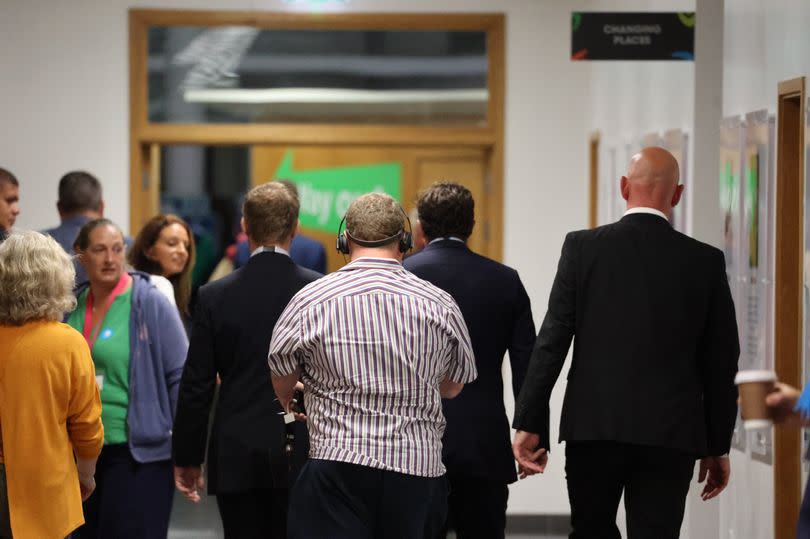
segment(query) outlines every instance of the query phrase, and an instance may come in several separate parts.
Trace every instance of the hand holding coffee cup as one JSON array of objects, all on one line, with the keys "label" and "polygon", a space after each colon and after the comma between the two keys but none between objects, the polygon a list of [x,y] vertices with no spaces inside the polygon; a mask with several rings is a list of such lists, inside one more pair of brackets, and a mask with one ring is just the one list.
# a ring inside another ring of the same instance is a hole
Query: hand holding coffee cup
[{"label": "hand holding coffee cup", "polygon": [[742,417],[744,426],[746,430],[769,429],[773,424],[773,415],[772,410],[766,403],[767,396],[775,390],[776,375],[773,371],[763,370],[747,370],[738,372],[734,382],[738,387],[739,391]]},{"label": "hand holding coffee cup", "polygon": [[767,396],[766,402],[771,411],[774,423],[794,427],[807,426],[807,422],[797,410],[797,406],[801,393],[798,389],[784,383],[776,382],[774,391]]}]

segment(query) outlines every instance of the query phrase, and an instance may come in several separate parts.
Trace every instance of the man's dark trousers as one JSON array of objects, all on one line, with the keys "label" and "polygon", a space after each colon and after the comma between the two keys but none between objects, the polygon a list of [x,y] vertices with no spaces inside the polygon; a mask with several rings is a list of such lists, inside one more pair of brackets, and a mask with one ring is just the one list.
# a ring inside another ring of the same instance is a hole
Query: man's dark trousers
[{"label": "man's dark trousers", "polygon": [[565,468],[572,513],[571,519],[573,531],[570,539],[620,539],[621,535],[616,525],[616,513],[623,492],[627,511],[627,533],[629,539],[678,539],[687,496],[697,457],[677,450],[614,442],[567,442],[566,447],[566,463]]},{"label": "man's dark trousers", "polygon": [[334,539],[421,539],[434,537],[443,527],[447,512],[447,482],[445,477],[422,477],[342,462],[310,459],[304,465],[297,481],[292,488],[288,521],[289,539],[329,538]]}]

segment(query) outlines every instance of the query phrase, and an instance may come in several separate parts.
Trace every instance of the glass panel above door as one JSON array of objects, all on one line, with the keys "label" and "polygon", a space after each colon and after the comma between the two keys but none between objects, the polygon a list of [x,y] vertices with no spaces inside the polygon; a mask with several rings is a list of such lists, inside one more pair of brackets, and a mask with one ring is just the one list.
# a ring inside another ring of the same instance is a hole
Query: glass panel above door
[{"label": "glass panel above door", "polygon": [[281,30],[239,26],[199,27],[150,27],[148,39],[148,121],[158,123],[386,123],[445,125],[486,125],[488,64],[485,31],[419,31]]}]

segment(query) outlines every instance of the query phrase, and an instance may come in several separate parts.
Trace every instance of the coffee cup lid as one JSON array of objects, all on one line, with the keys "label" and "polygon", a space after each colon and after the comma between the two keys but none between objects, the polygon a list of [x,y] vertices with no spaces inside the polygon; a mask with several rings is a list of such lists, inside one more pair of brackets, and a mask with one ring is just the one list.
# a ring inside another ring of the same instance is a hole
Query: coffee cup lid
[{"label": "coffee cup lid", "polygon": [[776,373],[770,370],[745,370],[737,373],[735,380],[735,384],[739,385],[739,384],[755,382],[774,382],[777,380]]},{"label": "coffee cup lid", "polygon": [[773,425],[773,421],[769,419],[754,419],[752,420],[744,420],[743,425],[746,430],[765,430],[771,428]]}]

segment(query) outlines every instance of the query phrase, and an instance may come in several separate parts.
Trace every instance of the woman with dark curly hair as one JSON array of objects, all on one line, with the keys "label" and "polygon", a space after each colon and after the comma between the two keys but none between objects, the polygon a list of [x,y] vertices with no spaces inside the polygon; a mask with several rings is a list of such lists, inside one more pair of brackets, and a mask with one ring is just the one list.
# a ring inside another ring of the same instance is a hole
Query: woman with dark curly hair
[{"label": "woman with dark curly hair", "polygon": [[184,220],[174,214],[159,214],[150,219],[139,232],[132,247],[129,251],[129,261],[133,268],[152,275],[152,283],[176,304],[183,317],[189,318],[189,302],[191,294],[191,276],[195,261],[195,248],[194,237],[190,227]]}]

